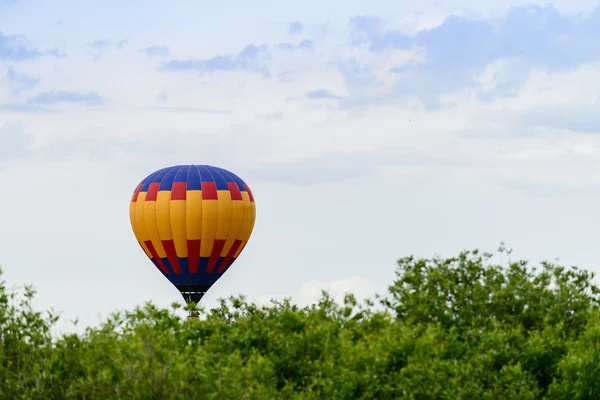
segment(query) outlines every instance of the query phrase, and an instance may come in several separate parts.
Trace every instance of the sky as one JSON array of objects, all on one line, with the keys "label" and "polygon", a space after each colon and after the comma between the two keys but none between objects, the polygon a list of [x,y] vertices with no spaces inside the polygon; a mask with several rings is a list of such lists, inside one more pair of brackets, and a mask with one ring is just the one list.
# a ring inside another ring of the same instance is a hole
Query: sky
[{"label": "sky", "polygon": [[158,272],[137,244],[129,222],[129,200],[139,181],[154,170],[177,164],[211,164],[233,171],[250,185],[257,203],[257,218],[252,237],[240,257],[201,301],[208,308],[220,299],[241,293],[258,302],[287,297],[302,305],[315,302],[324,288],[338,298],[348,291],[362,298],[384,292],[393,280],[398,257],[452,256],[465,249],[495,250],[504,240],[515,259],[554,260],[599,272],[600,173],[600,8],[592,1],[537,2],[344,0],[291,2],[271,1],[158,1],[84,1],[0,0],[0,261],[8,286],[30,284],[37,288],[36,307],[61,312],[63,330],[78,329],[67,321],[78,319],[80,326],[95,325],[114,310],[130,309],[149,300],[162,307],[182,300],[177,290]]}]

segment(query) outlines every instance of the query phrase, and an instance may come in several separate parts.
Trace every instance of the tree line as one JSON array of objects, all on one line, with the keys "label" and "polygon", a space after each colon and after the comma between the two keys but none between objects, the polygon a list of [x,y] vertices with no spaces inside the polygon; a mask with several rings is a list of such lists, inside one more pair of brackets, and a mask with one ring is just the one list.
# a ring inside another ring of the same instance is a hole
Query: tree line
[{"label": "tree line", "polygon": [[262,307],[238,295],[220,301],[219,307],[207,310],[191,305],[200,315],[198,320],[184,320],[177,315],[178,304],[166,310],[147,303],[127,312],[116,312],[98,326],[86,328],[85,333],[55,336],[50,332],[59,319],[55,314],[33,310],[32,301],[36,291],[29,287],[20,292],[9,290],[5,281],[0,281],[0,399],[430,399],[532,399],[600,399],[600,315],[598,308],[600,290],[589,271],[545,262],[535,267],[521,260],[502,265],[491,263],[492,255],[475,250],[462,252],[455,257],[418,258],[410,256],[397,261],[396,277],[386,292],[360,302],[350,293],[340,305],[325,292],[317,303],[302,308],[285,299]]}]

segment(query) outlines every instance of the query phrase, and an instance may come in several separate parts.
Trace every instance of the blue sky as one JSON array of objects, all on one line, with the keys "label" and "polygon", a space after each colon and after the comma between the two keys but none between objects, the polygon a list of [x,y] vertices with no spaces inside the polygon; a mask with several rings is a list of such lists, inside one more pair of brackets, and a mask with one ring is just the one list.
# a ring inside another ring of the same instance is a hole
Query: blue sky
[{"label": "blue sky", "polygon": [[313,302],[323,287],[339,296],[347,289],[363,297],[385,289],[393,277],[395,259],[407,255],[452,255],[464,248],[495,249],[502,240],[515,249],[514,256],[537,260],[554,258],[598,271],[597,229],[600,179],[594,173],[600,166],[600,67],[600,7],[592,2],[523,3],[358,1],[304,2],[178,2],[177,9],[165,1],[45,2],[33,0],[0,1],[0,182],[5,189],[0,210],[0,263],[10,284],[33,283],[39,290],[39,306],[59,309],[67,319],[79,317],[84,324],[96,323],[97,317],[150,299],[163,306],[179,299],[177,291],[154,269],[135,242],[128,220],[128,199],[140,179],[155,169],[178,163],[214,164],[230,169],[250,183],[258,206],[254,235],[238,261],[205,298],[207,306],[230,294],[245,293],[259,301],[291,295],[299,303]]}]

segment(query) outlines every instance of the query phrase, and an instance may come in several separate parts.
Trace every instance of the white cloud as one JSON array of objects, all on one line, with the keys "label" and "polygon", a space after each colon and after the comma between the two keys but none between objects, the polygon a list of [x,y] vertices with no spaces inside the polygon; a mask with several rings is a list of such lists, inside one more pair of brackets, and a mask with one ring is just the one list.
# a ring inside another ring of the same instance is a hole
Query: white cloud
[{"label": "white cloud", "polygon": [[343,304],[344,298],[346,294],[353,294],[358,301],[363,301],[367,298],[372,298],[377,292],[372,284],[366,279],[360,276],[350,276],[342,279],[325,281],[313,280],[302,284],[300,288],[297,292],[280,294],[259,296],[252,300],[259,304],[270,305],[271,299],[280,300],[290,297],[292,302],[301,306],[305,306],[317,303],[322,297],[322,292],[325,291],[339,304]]}]

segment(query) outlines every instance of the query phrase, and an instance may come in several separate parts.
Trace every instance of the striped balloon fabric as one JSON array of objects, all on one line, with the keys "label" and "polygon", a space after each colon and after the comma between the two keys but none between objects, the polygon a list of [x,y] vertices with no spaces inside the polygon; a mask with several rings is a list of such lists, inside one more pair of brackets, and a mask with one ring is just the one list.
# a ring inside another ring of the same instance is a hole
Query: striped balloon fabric
[{"label": "striped balloon fabric", "polygon": [[178,165],[159,170],[146,177],[135,189],[130,206],[130,220],[135,235],[144,252],[169,281],[177,287],[187,301],[199,301],[202,296],[236,260],[250,238],[255,223],[256,209],[253,195],[247,184],[235,174],[222,168],[206,165]]}]

